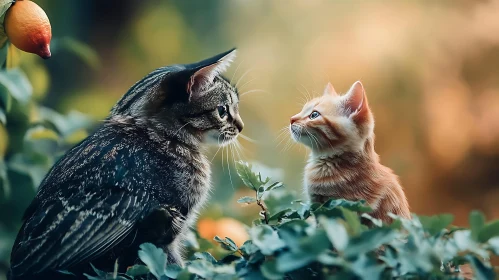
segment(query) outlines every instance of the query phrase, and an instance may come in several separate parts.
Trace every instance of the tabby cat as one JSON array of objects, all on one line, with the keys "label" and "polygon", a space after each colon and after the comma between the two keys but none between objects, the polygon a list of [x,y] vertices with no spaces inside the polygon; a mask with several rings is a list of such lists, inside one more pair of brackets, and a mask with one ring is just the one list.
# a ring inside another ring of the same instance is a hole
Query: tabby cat
[{"label": "tabby cat", "polygon": [[[137,253],[141,243],[150,242],[167,252],[169,263],[182,264],[181,245],[186,232],[196,219],[197,212],[206,201],[210,188],[210,162],[203,153],[203,146],[208,143],[225,144],[235,139],[244,127],[238,111],[239,96],[237,90],[221,75],[235,56],[235,49],[197,63],[163,67],[154,71],[135,84],[115,105],[109,116],[98,130],[69,151],[52,168],[40,185],[38,193],[25,213],[23,225],[12,249],[10,279],[84,279],[82,272],[92,273],[89,263],[104,271],[113,271],[116,262],[121,273],[138,262]],[[55,271],[67,270],[79,276],[73,277]]]},{"label": "tabby cat", "polygon": [[406,218],[410,218],[409,207],[404,192],[392,170],[382,165],[377,154],[374,149],[374,120],[373,115],[368,105],[367,99],[362,82],[356,81],[345,95],[338,96],[330,82],[326,87],[323,95],[306,103],[300,113],[293,116],[290,121],[290,131],[294,140],[308,146],[311,150],[310,156],[305,169],[305,189],[312,201],[322,203],[331,198],[341,198],[349,200],[364,200],[373,208],[372,216],[388,223],[392,219],[386,214],[390,212]]}]

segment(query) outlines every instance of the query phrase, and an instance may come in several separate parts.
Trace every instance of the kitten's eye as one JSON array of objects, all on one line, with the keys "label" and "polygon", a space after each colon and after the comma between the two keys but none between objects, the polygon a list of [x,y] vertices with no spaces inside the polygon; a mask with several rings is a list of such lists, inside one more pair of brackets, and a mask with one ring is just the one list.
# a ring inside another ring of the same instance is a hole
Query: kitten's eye
[{"label": "kitten's eye", "polygon": [[313,111],[309,116],[310,119],[314,119],[320,116],[320,113],[316,111]]},{"label": "kitten's eye", "polygon": [[222,119],[226,117],[227,115],[227,107],[225,106],[218,106],[217,108],[220,118],[222,118]]}]

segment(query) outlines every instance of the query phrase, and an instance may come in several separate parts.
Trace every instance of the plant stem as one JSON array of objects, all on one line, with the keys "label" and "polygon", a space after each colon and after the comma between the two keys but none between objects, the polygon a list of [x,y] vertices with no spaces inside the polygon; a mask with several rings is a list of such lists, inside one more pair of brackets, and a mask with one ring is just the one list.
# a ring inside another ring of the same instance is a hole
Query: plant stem
[{"label": "plant stem", "polygon": [[265,206],[261,201],[262,200],[257,200],[257,205],[259,205],[261,207],[262,211],[265,221],[266,224],[269,224],[268,216],[267,212],[267,208]]}]

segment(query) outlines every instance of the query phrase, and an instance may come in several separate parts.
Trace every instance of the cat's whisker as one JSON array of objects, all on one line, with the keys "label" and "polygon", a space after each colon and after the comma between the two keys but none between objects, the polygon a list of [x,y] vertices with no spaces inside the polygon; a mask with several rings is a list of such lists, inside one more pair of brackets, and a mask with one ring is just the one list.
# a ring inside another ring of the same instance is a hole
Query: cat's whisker
[{"label": "cat's whisker", "polygon": [[308,97],[308,100],[312,100],[313,98],[313,94],[311,93],[310,92],[302,83],[301,85],[306,92]]},{"label": "cat's whisker", "polygon": [[254,81],[256,78],[253,78],[251,79],[240,86],[239,88],[245,88],[243,87]]},{"label": "cat's whisker", "polygon": [[277,137],[276,137],[275,141],[279,141],[279,138],[288,133],[289,133],[289,126],[287,125],[285,126],[278,131],[279,132]]},{"label": "cat's whisker", "polygon": [[243,133],[239,133],[239,136],[243,139],[252,143],[258,143],[258,141],[251,138],[247,136],[242,134]]},{"label": "cat's whisker", "polygon": [[289,130],[288,130],[281,132],[280,136],[281,135],[284,135],[284,137],[282,137],[282,139],[278,142],[277,147],[279,147],[283,141],[287,139],[288,141],[291,140],[291,134]]},{"label": "cat's whisker", "polygon": [[242,97],[250,93],[255,93],[259,92],[264,93],[268,93],[270,92],[263,90],[259,89],[256,89],[252,90],[246,91],[240,94],[240,97]]},{"label": "cat's whisker", "polygon": [[235,88],[238,88],[238,86],[241,81],[248,73],[252,71],[253,68],[251,68],[249,69],[243,73],[241,77],[240,77],[236,83]]},{"label": "cat's whisker", "polygon": [[224,135],[225,132],[221,132],[223,133],[219,133],[219,136],[217,138],[218,149],[217,150],[212,158],[210,162],[213,162],[214,159],[222,147],[222,145],[220,145],[220,138],[223,134]]},{"label": "cat's whisker", "polygon": [[234,142],[234,148],[236,155],[237,153],[238,160],[242,160],[243,158],[240,153],[239,150],[238,142]]},{"label": "cat's whisker", "polygon": [[189,122],[187,122],[179,128],[173,135],[173,137],[176,137],[181,130],[183,128],[189,124],[191,123]]},{"label": "cat's whisker", "polygon": [[225,147],[229,150],[226,151],[226,158],[228,171],[229,177],[233,191],[234,189],[234,185],[232,179],[230,168],[229,156],[230,146],[229,144],[228,146]]},{"label": "cat's whisker", "polygon": [[240,62],[236,68],[236,69],[233,74],[230,80],[229,79],[231,85],[232,83],[234,78],[238,71],[240,66],[241,66],[244,61],[244,60]]},{"label": "cat's whisker", "polygon": [[247,151],[245,147],[241,145],[239,141],[236,141],[236,145],[241,153],[244,155],[244,151],[245,152]]},{"label": "cat's whisker", "polygon": [[[306,103],[310,100],[310,97],[305,93],[307,92],[303,91],[298,87],[295,88],[302,94],[302,96],[303,100],[301,100],[302,104],[300,104],[300,106],[304,106],[302,105]],[[302,86],[303,88],[303,85]]]}]

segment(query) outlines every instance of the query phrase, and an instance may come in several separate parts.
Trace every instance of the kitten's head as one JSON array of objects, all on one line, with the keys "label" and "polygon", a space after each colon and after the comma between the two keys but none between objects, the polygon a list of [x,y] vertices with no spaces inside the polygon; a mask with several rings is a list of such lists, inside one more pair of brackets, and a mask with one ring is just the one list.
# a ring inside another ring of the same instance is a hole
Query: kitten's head
[{"label": "kitten's head", "polygon": [[171,137],[197,139],[203,143],[223,145],[236,138],[242,130],[244,125],[240,116],[238,107],[239,99],[237,89],[221,75],[228,67],[235,56],[235,49],[229,51],[199,62],[191,64],[169,66],[157,69],[135,84],[113,108],[110,118],[130,118],[141,123],[145,123],[156,132],[165,134]]},{"label": "kitten's head", "polygon": [[337,155],[347,152],[358,152],[363,150],[366,139],[373,137],[374,120],[371,112],[369,108],[363,85],[358,81],[355,82],[347,93],[343,95],[338,95],[330,83],[326,87],[322,96],[313,99],[305,104],[301,112],[291,117],[290,124],[291,135],[295,141],[300,142],[311,148],[314,153],[321,154],[332,154]]}]

